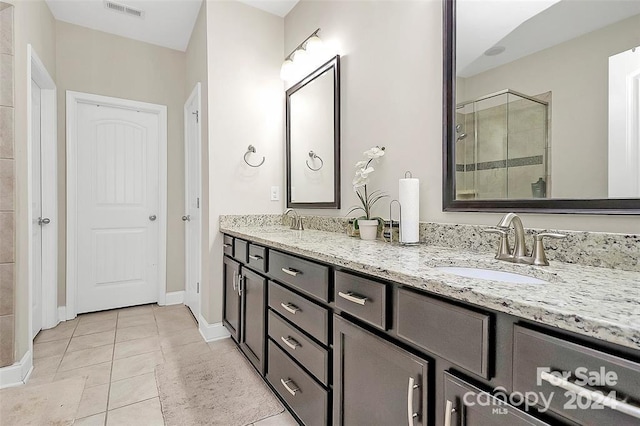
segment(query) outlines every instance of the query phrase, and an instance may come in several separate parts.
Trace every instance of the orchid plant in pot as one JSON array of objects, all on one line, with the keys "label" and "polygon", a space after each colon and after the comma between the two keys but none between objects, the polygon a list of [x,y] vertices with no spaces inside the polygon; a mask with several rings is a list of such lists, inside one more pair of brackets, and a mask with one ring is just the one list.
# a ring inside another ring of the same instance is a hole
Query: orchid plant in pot
[{"label": "orchid plant in pot", "polygon": [[366,240],[374,240],[376,239],[379,226],[383,223],[383,219],[379,217],[372,217],[372,208],[381,199],[388,196],[379,190],[369,192],[368,187],[370,174],[376,169],[371,166],[373,162],[377,162],[385,154],[385,147],[376,146],[364,152],[365,160],[358,161],[355,166],[356,170],[353,185],[354,191],[358,197],[361,204],[352,208],[347,214],[357,211],[362,211],[363,215],[356,219],[356,226],[360,231],[360,238]]}]

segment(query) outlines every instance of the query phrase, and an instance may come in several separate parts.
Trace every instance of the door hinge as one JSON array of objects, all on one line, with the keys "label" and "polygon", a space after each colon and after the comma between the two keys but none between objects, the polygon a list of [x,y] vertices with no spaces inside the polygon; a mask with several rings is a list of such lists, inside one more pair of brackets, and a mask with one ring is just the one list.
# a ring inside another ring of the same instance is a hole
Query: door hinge
[{"label": "door hinge", "polygon": [[199,295],[200,291],[200,284],[201,283],[197,282],[197,292]]},{"label": "door hinge", "polygon": [[200,200],[198,196],[197,201],[197,207],[199,210],[200,206]]},{"label": "door hinge", "polygon": [[196,117],[196,123],[199,123],[199,111],[195,110],[197,111],[191,113],[194,114]]}]

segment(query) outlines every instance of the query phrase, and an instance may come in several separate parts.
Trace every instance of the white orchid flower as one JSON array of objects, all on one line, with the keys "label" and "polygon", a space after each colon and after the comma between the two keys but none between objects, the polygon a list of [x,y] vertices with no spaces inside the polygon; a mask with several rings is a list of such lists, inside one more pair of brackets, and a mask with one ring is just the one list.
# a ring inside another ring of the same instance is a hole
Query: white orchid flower
[{"label": "white orchid flower", "polygon": [[368,158],[372,159],[376,159],[381,157],[385,154],[384,150],[378,147],[372,147],[372,148],[364,152],[364,155]]},{"label": "white orchid flower", "polygon": [[373,167],[369,167],[365,169],[361,169],[357,171],[356,170],[356,175],[359,175],[363,177],[363,178],[367,178],[369,174],[373,172],[374,170],[374,168]]},{"label": "white orchid flower", "polygon": [[358,188],[365,186],[369,183],[369,179],[360,175],[356,174],[352,182],[355,191]]},{"label": "white orchid flower", "polygon": [[361,169],[365,167],[367,163],[367,161],[363,160],[362,161],[358,161],[355,166],[356,169]]}]

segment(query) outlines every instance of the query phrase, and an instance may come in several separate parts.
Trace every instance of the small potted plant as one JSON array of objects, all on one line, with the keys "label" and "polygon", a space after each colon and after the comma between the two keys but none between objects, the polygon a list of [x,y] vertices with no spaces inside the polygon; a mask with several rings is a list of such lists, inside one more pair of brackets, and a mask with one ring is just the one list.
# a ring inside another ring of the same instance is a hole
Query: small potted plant
[{"label": "small potted plant", "polygon": [[371,164],[378,161],[384,154],[385,148],[376,146],[364,152],[366,159],[357,162],[355,166],[356,170],[353,185],[354,190],[360,201],[361,205],[353,207],[347,214],[357,211],[363,211],[363,216],[357,218],[355,226],[360,229],[360,237],[364,240],[376,240],[378,229],[383,220],[381,217],[372,217],[372,208],[381,199],[388,196],[379,190],[369,192],[367,185],[369,184],[369,176],[374,170]]}]

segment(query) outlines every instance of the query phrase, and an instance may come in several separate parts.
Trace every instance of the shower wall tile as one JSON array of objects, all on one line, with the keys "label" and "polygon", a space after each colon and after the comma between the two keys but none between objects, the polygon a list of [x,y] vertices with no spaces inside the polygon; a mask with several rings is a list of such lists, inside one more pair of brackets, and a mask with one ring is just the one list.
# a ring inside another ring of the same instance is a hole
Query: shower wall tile
[{"label": "shower wall tile", "polygon": [[14,106],[13,74],[13,56],[8,54],[0,54],[0,106]]},{"label": "shower wall tile", "polygon": [[13,7],[7,4],[3,5],[0,5],[0,54],[7,54],[12,55],[14,54],[13,49]]},{"label": "shower wall tile", "polygon": [[0,263],[13,263],[15,258],[14,225],[14,212],[0,212]]},{"label": "shower wall tile", "polygon": [[8,315],[4,316],[0,316],[0,367],[10,365],[14,363],[14,315]]},{"label": "shower wall tile", "polygon": [[0,106],[0,159],[9,159],[14,158],[14,108],[8,107]]},{"label": "shower wall tile", "polygon": [[533,197],[533,194],[531,184],[537,182],[540,177],[546,180],[546,178],[543,165],[528,165],[524,166],[514,167],[508,169],[508,193],[510,199],[517,198],[524,198],[529,199]]},{"label": "shower wall tile", "polygon": [[14,175],[14,159],[0,159],[0,211],[14,211],[14,188],[15,184]]},{"label": "shower wall tile", "polygon": [[14,264],[10,263],[0,264],[0,316],[10,315],[14,313],[14,287],[15,271]]}]

